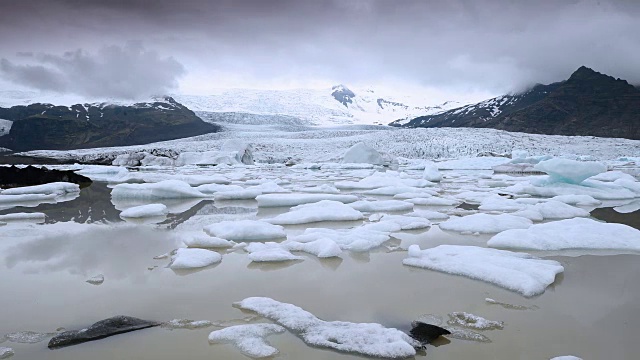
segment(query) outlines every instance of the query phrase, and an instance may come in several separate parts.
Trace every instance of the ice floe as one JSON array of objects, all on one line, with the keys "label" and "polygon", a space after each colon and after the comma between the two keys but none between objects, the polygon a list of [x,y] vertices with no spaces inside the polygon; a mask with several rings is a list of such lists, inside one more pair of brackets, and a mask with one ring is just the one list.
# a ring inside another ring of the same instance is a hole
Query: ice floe
[{"label": "ice floe", "polygon": [[363,219],[363,215],[360,211],[356,210],[349,206],[337,201],[327,200],[324,200],[314,203],[299,205],[291,208],[289,212],[281,214],[273,218],[263,220],[273,224],[284,225],[301,224],[326,221],[355,221]]},{"label": "ice floe", "polygon": [[556,275],[565,270],[557,261],[540,259],[528,254],[470,246],[441,245],[431,249],[421,250],[418,245],[410,245],[408,253],[408,257],[403,260],[403,264],[467,277],[487,282],[519,293],[528,297],[538,295],[544,292],[546,287],[553,283]]},{"label": "ice floe", "polygon": [[387,222],[383,223],[373,223],[351,229],[341,230],[322,228],[306,228],[303,234],[295,236],[290,236],[289,240],[305,243],[311,242],[325,238],[332,240],[339,245],[341,249],[355,251],[367,251],[372,249],[378,247],[390,239],[390,233],[396,231],[400,231],[401,227],[393,222]]},{"label": "ice floe", "polygon": [[190,330],[206,328],[213,326],[214,324],[213,322],[206,320],[201,320],[179,319],[172,319],[172,320],[162,323],[161,326],[168,329],[188,329]]},{"label": "ice floe", "polygon": [[598,162],[587,162],[558,158],[555,158],[540,162],[534,166],[534,169],[547,173],[549,176],[549,182],[561,182],[574,184],[578,184],[591,177],[607,171],[606,165]]},{"label": "ice floe", "polygon": [[629,250],[640,251],[640,231],[629,226],[621,224],[599,222],[591,219],[575,218],[533,225],[527,229],[521,229],[507,230],[492,237],[488,242],[489,247],[506,248],[542,250],[589,249],[616,250]]},{"label": "ice floe", "polygon": [[300,251],[315,255],[320,258],[324,258],[335,257],[339,256],[342,252],[340,246],[334,241],[328,238],[321,238],[314,241],[303,243],[289,240],[281,244],[286,248],[291,251]]},{"label": "ice floe", "polygon": [[222,259],[222,255],[213,251],[204,249],[188,248],[180,248],[172,258],[172,262],[170,266],[173,269],[189,269],[205,267],[220,262]]},{"label": "ice floe", "polygon": [[335,183],[336,188],[348,190],[369,190],[383,187],[394,186],[400,186],[417,187],[419,188],[436,185],[433,182],[422,179],[402,178],[399,173],[392,171],[388,171],[386,172],[377,172],[370,176],[364,178],[358,181],[340,181]]},{"label": "ice floe", "polygon": [[393,211],[391,212],[400,211],[406,211],[413,210],[414,204],[410,202],[398,200],[383,200],[373,201],[362,200],[354,202],[347,204],[351,207],[356,210],[364,212],[370,212]]},{"label": "ice floe", "polygon": [[436,206],[454,206],[458,205],[463,202],[455,199],[440,197],[433,196],[429,197],[424,197],[407,199],[406,201],[415,204],[413,205]]},{"label": "ice floe", "polygon": [[355,163],[353,164],[361,163],[377,165],[383,165],[385,162],[381,154],[377,151],[371,147],[361,142],[354,145],[345,152],[342,158],[341,162],[344,163]]},{"label": "ice floe", "polygon": [[100,274],[98,274],[86,280],[86,282],[92,285],[101,285],[104,281],[105,280],[104,275]]},{"label": "ice floe", "polygon": [[15,353],[13,349],[8,347],[0,347],[0,359],[7,359],[13,356]]},{"label": "ice floe", "polygon": [[304,260],[304,257],[298,256],[293,254],[280,243],[270,242],[264,243],[251,243],[243,248],[249,253],[249,260],[256,262],[279,262],[297,260]]},{"label": "ice floe", "polygon": [[269,357],[278,354],[279,351],[268,343],[265,338],[270,335],[282,333],[286,331],[284,327],[274,324],[247,324],[241,325],[231,326],[223,329],[214,331],[209,334],[208,339],[211,344],[224,343],[231,343],[236,347],[244,354],[250,357],[257,358]]},{"label": "ice floe", "polygon": [[337,201],[343,203],[350,203],[355,202],[358,198],[353,195],[325,194],[314,193],[309,194],[266,194],[256,197],[259,207],[286,207],[318,202],[324,200]]},{"label": "ice floe", "polygon": [[166,180],[156,183],[132,184],[118,184],[112,189],[111,196],[116,199],[130,198],[141,199],[160,199],[183,198],[193,198],[206,197],[207,195],[197,190],[184,181],[176,180]]},{"label": "ice floe", "polygon": [[453,312],[448,314],[449,318],[448,323],[449,325],[460,326],[473,329],[480,330],[485,330],[504,329],[504,322],[500,321],[495,321],[486,319],[480,316],[465,312]]},{"label": "ice floe", "polygon": [[263,194],[262,190],[255,188],[251,189],[234,190],[226,191],[222,191],[214,193],[214,198],[216,201],[231,200],[252,200]]},{"label": "ice floe", "polygon": [[168,210],[166,205],[162,204],[148,204],[144,205],[132,207],[125,210],[120,213],[120,216],[124,218],[134,218],[155,217],[164,216],[168,214]]},{"label": "ice floe", "polygon": [[204,227],[204,231],[209,235],[233,241],[266,241],[286,237],[283,226],[274,225],[264,221],[250,220],[239,220],[237,221],[224,221],[206,226]]},{"label": "ice floe", "polygon": [[369,221],[392,222],[398,224],[401,228],[401,230],[412,230],[423,229],[427,228],[431,226],[431,222],[425,218],[413,216],[395,215],[383,214],[374,214],[369,217]]},{"label": "ice floe", "polygon": [[461,217],[450,218],[450,219],[440,223],[439,227],[444,230],[460,232],[477,233],[497,233],[511,229],[525,229],[529,227],[533,224],[531,220],[523,217],[506,214],[498,214],[496,215],[480,213]]},{"label": "ice floe", "polygon": [[357,323],[338,321],[326,321],[319,319],[312,314],[297,306],[262,297],[251,297],[234,304],[239,308],[253,311],[264,317],[271,319],[299,336],[309,345],[330,348],[335,350],[369,356],[388,358],[406,358],[416,354],[415,346],[420,344],[401,331],[393,328],[386,328],[376,323]]},{"label": "ice floe", "polygon": [[75,193],[80,191],[79,185],[73,183],[65,182],[55,182],[46,184],[31,186],[19,187],[2,190],[0,191],[0,195],[29,195],[33,194],[50,195],[63,195],[69,193]]},{"label": "ice floe", "polygon": [[189,231],[187,232],[178,232],[175,236],[174,234],[174,238],[182,240],[187,247],[194,248],[223,248],[235,246],[235,242],[224,239],[218,237],[210,236],[203,232]]},{"label": "ice floe", "polygon": [[602,201],[595,199],[588,195],[559,195],[551,198],[550,200],[562,202],[570,205],[585,206],[598,206],[602,204]]},{"label": "ice floe", "polygon": [[12,213],[8,214],[0,215],[0,221],[5,222],[26,222],[41,223],[45,222],[46,214],[38,212],[34,212],[32,213]]},{"label": "ice floe", "polygon": [[582,360],[584,359],[574,356],[569,355],[567,356],[561,356],[552,358],[549,360]]},{"label": "ice floe", "polygon": [[436,164],[432,162],[428,161],[424,163],[424,170],[422,176],[423,179],[433,182],[437,182],[441,181],[442,176],[441,175]]}]

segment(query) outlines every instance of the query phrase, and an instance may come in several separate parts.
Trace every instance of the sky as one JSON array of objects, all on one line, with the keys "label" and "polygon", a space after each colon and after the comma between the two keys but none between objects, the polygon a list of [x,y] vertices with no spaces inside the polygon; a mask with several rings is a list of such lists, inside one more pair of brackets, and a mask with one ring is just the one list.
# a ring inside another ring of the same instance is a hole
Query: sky
[{"label": "sky", "polygon": [[373,86],[399,93],[425,93],[437,98],[484,97],[523,90],[536,83],[549,83],[565,79],[581,65],[640,85],[640,30],[640,0],[545,0],[531,1],[509,0],[216,0],[111,0],[0,0],[0,89],[31,89],[94,97],[134,98],[163,93],[205,94],[215,88],[251,88],[268,89],[323,88],[340,83],[355,87]]}]

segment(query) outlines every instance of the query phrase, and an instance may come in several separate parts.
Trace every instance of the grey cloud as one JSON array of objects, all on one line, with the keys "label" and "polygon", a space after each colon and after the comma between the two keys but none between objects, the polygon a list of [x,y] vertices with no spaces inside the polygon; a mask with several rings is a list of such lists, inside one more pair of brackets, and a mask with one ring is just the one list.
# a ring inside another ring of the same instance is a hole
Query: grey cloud
[{"label": "grey cloud", "polygon": [[[0,12],[0,44],[15,51],[54,50],[58,53],[81,44],[84,49],[99,43],[120,43],[134,39],[142,40],[163,54],[179,57],[193,76],[215,78],[212,74],[234,74],[257,83],[284,80],[323,79],[348,83],[374,83],[387,79],[410,82],[433,87],[476,89],[498,92],[520,89],[537,82],[546,83],[567,78],[572,71],[583,65],[640,84],[640,75],[636,64],[640,63],[640,37],[636,28],[640,15],[640,3],[636,0],[578,0],[566,1],[548,0],[528,1],[506,0],[401,0],[216,0],[156,1],[24,0],[11,5],[9,11]],[[26,28],[22,25],[32,18],[40,19]]]},{"label": "grey cloud", "polygon": [[5,79],[18,84],[41,90],[53,91],[62,93],[67,92],[92,97],[108,97],[134,99],[156,94],[163,94],[177,87],[179,77],[185,74],[184,66],[172,57],[163,58],[157,52],[146,50],[140,43],[131,42],[124,46],[110,46],[101,48],[95,53],[90,53],[81,49],[66,52],[62,55],[39,53],[32,56],[37,64],[16,64],[4,58],[0,60],[0,75]]}]

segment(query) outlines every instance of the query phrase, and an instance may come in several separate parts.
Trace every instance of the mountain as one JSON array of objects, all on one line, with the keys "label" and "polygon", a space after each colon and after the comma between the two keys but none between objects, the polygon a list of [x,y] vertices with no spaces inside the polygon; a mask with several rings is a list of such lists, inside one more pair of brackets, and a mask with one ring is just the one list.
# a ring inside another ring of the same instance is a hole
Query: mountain
[{"label": "mountain", "polygon": [[219,131],[219,126],[203,121],[190,110],[170,97],[159,97],[150,102],[145,102],[130,104],[92,103],[77,104],[69,106],[56,106],[51,104],[35,103],[4,108],[0,107],[0,119],[5,119],[5,125],[11,120],[9,133],[0,137],[0,146],[17,151],[24,151],[40,149],[50,149],[63,150],[83,148],[135,145],[199,135]]},{"label": "mountain", "polygon": [[[434,103],[430,99],[418,96],[410,96],[388,93],[370,88],[362,89],[351,89],[344,85],[337,85],[331,88],[319,89],[268,90],[250,89],[221,89],[213,91],[210,95],[171,95],[178,101],[196,112],[211,113],[242,114],[242,118],[254,124],[261,121],[270,121],[277,117],[286,116],[288,122],[296,118],[299,125],[316,125],[320,126],[358,124],[385,124],[398,119],[408,120],[417,116],[438,113],[461,105],[452,101],[432,106],[424,105]],[[218,117],[211,115],[207,118],[214,119]]]},{"label": "mountain", "polygon": [[564,81],[547,85],[537,85],[522,93],[502,96],[432,115],[421,116],[406,122],[395,121],[389,125],[407,127],[473,127],[492,128],[509,131],[554,135],[614,137],[640,139],[640,90],[623,80],[611,77],[582,66]]}]

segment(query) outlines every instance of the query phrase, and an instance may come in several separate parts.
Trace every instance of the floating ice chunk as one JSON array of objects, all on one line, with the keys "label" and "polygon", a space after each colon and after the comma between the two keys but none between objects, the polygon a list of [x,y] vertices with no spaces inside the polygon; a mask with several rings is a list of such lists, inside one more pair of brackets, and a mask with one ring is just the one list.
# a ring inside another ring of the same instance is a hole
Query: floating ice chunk
[{"label": "floating ice chunk", "polygon": [[375,223],[366,225],[352,229],[344,230],[338,230],[322,228],[307,228],[302,235],[289,237],[290,240],[305,243],[314,241],[325,238],[331,239],[339,245],[343,250],[360,251],[367,251],[372,249],[378,247],[390,239],[390,232],[402,230],[396,223]]},{"label": "floating ice chunk", "polygon": [[399,225],[402,230],[410,230],[423,229],[427,228],[431,226],[431,222],[426,219],[413,216],[394,215],[384,214],[373,214],[369,219],[370,221],[393,222]]},{"label": "floating ice chunk", "polygon": [[275,182],[273,181],[268,181],[270,182],[265,182],[261,184],[248,188],[248,190],[258,190],[262,192],[263,194],[278,193],[290,193],[291,191],[284,188],[280,186]]},{"label": "floating ice chunk", "polygon": [[5,222],[26,222],[41,223],[45,222],[46,214],[38,212],[33,213],[15,213],[0,215],[0,221]]},{"label": "floating ice chunk", "polygon": [[638,197],[640,197],[640,182],[634,180],[622,179],[618,179],[613,182],[613,184],[618,185],[622,187],[630,190],[634,192],[637,196]]},{"label": "floating ice chunk", "polygon": [[496,157],[474,157],[472,158],[460,158],[460,159],[444,161],[436,163],[438,169],[443,170],[491,170],[493,166],[501,165],[510,161],[510,158]]},{"label": "floating ice chunk", "polygon": [[430,210],[426,210],[418,209],[419,210],[415,210],[412,212],[404,215],[409,216],[411,216],[424,218],[432,221],[433,220],[445,220],[449,218],[449,215],[439,212]]},{"label": "floating ice chunk", "polygon": [[253,150],[254,150],[253,145],[250,144],[238,139],[229,139],[223,143],[220,150],[224,152],[230,152],[235,153],[235,159],[239,162],[246,165],[254,165]]},{"label": "floating ice chunk", "polygon": [[278,207],[293,206],[318,202],[324,200],[328,200],[337,201],[343,203],[350,203],[355,201],[359,198],[353,195],[322,194],[265,194],[257,197],[258,205],[260,207]]},{"label": "floating ice chunk", "polygon": [[93,165],[91,166],[83,166],[83,168],[79,170],[75,171],[75,173],[88,177],[94,181],[118,182],[125,181],[129,178],[129,171],[125,167],[115,166],[105,166]]},{"label": "floating ice chunk", "polygon": [[556,274],[563,272],[564,268],[557,261],[539,259],[528,254],[469,246],[441,245],[431,249],[421,250],[418,245],[411,245],[408,250],[408,257],[403,260],[403,264],[467,277],[487,282],[519,293],[528,297],[538,295],[544,292],[545,288],[554,282]]},{"label": "floating ice chunk", "polygon": [[485,191],[464,191],[452,196],[457,199],[470,204],[482,204],[482,202],[489,198],[494,199],[496,195],[492,193]]},{"label": "floating ice chunk", "polygon": [[0,359],[7,359],[13,356],[15,353],[13,349],[8,347],[0,347]]},{"label": "floating ice chunk", "polygon": [[167,322],[161,324],[162,327],[170,329],[191,329],[189,330],[196,329],[207,328],[213,326],[213,322],[206,320],[200,320],[178,319],[174,319]]},{"label": "floating ice chunk", "polygon": [[362,194],[373,195],[378,195],[395,196],[399,194],[405,194],[409,193],[414,194],[420,194],[416,196],[403,197],[405,198],[416,197],[421,197],[422,193],[425,196],[431,196],[437,194],[437,191],[429,189],[420,188],[407,186],[387,186],[379,188],[363,191]]},{"label": "floating ice chunk", "polygon": [[597,175],[590,177],[589,180],[594,180],[606,182],[613,182],[620,179],[626,179],[631,181],[635,181],[635,179],[632,175],[625,173],[621,171],[615,170],[616,171],[611,171],[603,172]]},{"label": "floating ice chunk", "polygon": [[55,335],[54,333],[41,333],[30,331],[20,331],[18,332],[13,332],[5,335],[5,337],[8,341],[16,343],[31,344],[39,343],[40,342]]},{"label": "floating ice chunk", "polygon": [[111,193],[112,198],[119,199],[125,198],[148,199],[190,198],[206,197],[206,195],[195,189],[185,182],[177,180],[166,180],[156,183],[132,184],[119,184],[114,187]]},{"label": "floating ice chunk", "polygon": [[550,199],[552,200],[562,202],[566,204],[572,205],[585,206],[597,206],[603,203],[602,202],[588,195],[559,195]]},{"label": "floating ice chunk", "polygon": [[612,223],[604,223],[589,219],[576,218],[533,225],[529,229],[520,230],[516,229],[505,231],[494,236],[487,243],[490,247],[503,248],[546,250],[582,249],[640,250],[640,231],[627,225]]},{"label": "floating ice chunk", "polygon": [[522,210],[527,207],[526,205],[519,203],[514,200],[505,198],[498,195],[492,195],[494,196],[489,196],[482,199],[481,204],[477,209],[484,211],[503,211],[508,212]]},{"label": "floating ice chunk", "polygon": [[439,227],[444,230],[460,232],[481,233],[498,233],[510,229],[525,229],[531,226],[532,222],[527,218],[505,214],[493,215],[480,213],[462,217],[452,218],[439,224]]},{"label": "floating ice chunk", "polygon": [[100,274],[97,275],[92,277],[86,280],[86,282],[92,285],[101,285],[104,281],[104,275]]},{"label": "floating ice chunk", "polygon": [[335,186],[339,189],[367,190],[390,186],[405,186],[422,188],[428,186],[432,186],[436,185],[432,182],[422,179],[401,178],[398,172],[388,171],[384,173],[377,172],[356,182],[354,181],[340,181],[335,183]]},{"label": "floating ice chunk", "polygon": [[222,191],[214,193],[214,200],[218,201],[229,200],[252,200],[263,194],[262,190],[255,188],[251,189],[247,189],[227,191]]},{"label": "floating ice chunk", "polygon": [[532,208],[529,208],[522,210],[511,213],[510,214],[510,215],[523,217],[532,221],[543,221],[544,219],[543,215],[538,211]]},{"label": "floating ice chunk", "polygon": [[552,358],[549,360],[583,360],[583,359],[578,357],[569,355],[570,356],[561,356]]},{"label": "floating ice chunk", "polygon": [[175,161],[172,158],[164,156],[157,156],[152,154],[147,154],[141,161],[140,159],[140,165],[143,166],[169,167],[174,166]]},{"label": "floating ice chunk", "polygon": [[55,194],[35,194],[13,195],[6,195],[0,194],[0,204],[2,204],[4,208],[9,207],[29,205],[32,206],[36,206],[40,203],[56,203],[59,196]]},{"label": "floating ice chunk", "polygon": [[209,235],[233,241],[263,241],[276,239],[286,237],[283,226],[275,225],[263,221],[249,220],[239,220],[237,221],[224,221],[204,227],[204,231]]},{"label": "floating ice chunk", "polygon": [[259,358],[273,356],[277,354],[278,350],[270,345],[265,339],[269,335],[277,334],[285,332],[285,328],[275,324],[248,324],[233,326],[211,332],[208,338],[211,344],[230,342],[240,350],[245,355],[255,358]]},{"label": "floating ice chunk", "polygon": [[406,201],[414,204],[414,205],[437,206],[453,206],[460,205],[461,201],[453,199],[433,196],[426,198],[419,198],[407,199]]},{"label": "floating ice chunk", "polygon": [[430,161],[426,162],[425,163],[425,167],[424,171],[422,175],[422,178],[428,181],[434,182],[438,182],[440,181],[442,177],[440,173],[436,164]]},{"label": "floating ice chunk", "polygon": [[529,307],[520,305],[517,305],[501,302],[491,298],[485,298],[485,300],[488,304],[492,304],[501,306],[506,309],[519,310],[530,310],[528,309],[534,310],[538,308],[534,306],[533,307]]},{"label": "floating ice chunk", "polygon": [[481,330],[485,330],[504,329],[504,322],[500,321],[495,321],[489,320],[484,318],[470,313],[464,312],[453,312],[448,314],[449,318],[448,325],[455,325],[473,329]]},{"label": "floating ice chunk", "polygon": [[340,255],[342,251],[339,245],[334,241],[328,238],[320,238],[320,239],[306,243],[302,243],[294,241],[288,241],[282,244],[291,251],[301,251],[309,253],[321,258],[336,257]]},{"label": "floating ice chunk", "polygon": [[489,338],[481,334],[468,329],[464,329],[452,327],[447,327],[447,329],[451,334],[447,335],[448,338],[458,339],[461,340],[478,342],[485,343],[490,343],[491,341]]},{"label": "floating ice chunk", "polygon": [[377,165],[383,165],[385,162],[381,154],[377,151],[371,147],[361,142],[354,145],[345,152],[341,161],[343,163],[361,163]]},{"label": "floating ice chunk", "polygon": [[231,247],[235,245],[235,243],[231,241],[224,239],[218,237],[210,236],[202,232],[186,232],[184,233],[179,233],[174,237],[181,239],[187,247],[194,248],[220,248]]},{"label": "floating ice chunk", "polygon": [[244,189],[240,186],[236,185],[213,184],[212,184],[206,184],[198,186],[195,189],[205,194],[213,194],[218,192],[239,191]]},{"label": "floating ice chunk", "polygon": [[175,180],[184,182],[192,186],[198,186],[206,184],[230,184],[230,182],[227,178],[222,176],[191,174],[171,174],[152,172],[142,172],[140,173],[135,173],[135,178],[140,179],[148,183],[154,183],[169,180]]},{"label": "floating ice chunk", "polygon": [[528,182],[516,184],[505,189],[505,192],[516,194],[523,194],[542,197],[552,197],[560,195],[588,195],[596,199],[603,200],[613,200],[632,199],[637,197],[636,193],[622,186],[611,183],[600,182],[593,180],[584,180],[581,185],[562,183],[547,184],[544,186],[535,186]]},{"label": "floating ice chunk", "polygon": [[429,198],[438,194],[438,192],[434,190],[428,189],[421,189],[421,191],[417,192],[404,192],[398,193],[394,195],[394,199],[400,199],[405,200],[403,199],[424,198]]},{"label": "floating ice chunk", "polygon": [[277,262],[299,260],[304,260],[304,257],[293,255],[282,243],[269,242],[265,243],[252,243],[243,248],[249,253],[249,260],[256,262]]},{"label": "floating ice chunk", "polygon": [[247,298],[236,304],[239,308],[253,311],[278,323],[301,337],[308,345],[331,348],[340,351],[384,358],[406,358],[416,354],[414,347],[420,345],[403,332],[393,328],[386,328],[379,324],[373,323],[356,323],[337,321],[332,322],[320,320],[312,314],[295,305],[279,302],[269,298],[254,297]]},{"label": "floating ice chunk", "polygon": [[544,219],[564,219],[578,217],[584,217],[589,216],[589,212],[580,208],[574,207],[570,205],[557,201],[552,200],[540,203],[533,206],[532,209],[538,212],[542,215]]},{"label": "floating ice chunk", "polygon": [[574,184],[578,184],[590,177],[607,171],[606,165],[598,162],[586,162],[566,159],[554,158],[549,160],[543,161],[535,165],[534,169],[547,173],[550,177],[549,181],[552,183],[555,182],[562,182]]},{"label": "floating ice chunk", "polygon": [[631,213],[640,210],[640,200],[638,200],[624,205],[618,206],[613,208],[616,212],[625,214],[627,213]]},{"label": "floating ice chunk", "polygon": [[362,213],[349,206],[337,201],[323,200],[316,203],[305,204],[292,207],[289,212],[281,214],[273,218],[263,220],[271,223],[281,225],[302,224],[315,222],[330,221],[355,221],[363,219]]},{"label": "floating ice chunk", "polygon": [[176,252],[172,259],[172,262],[170,266],[173,269],[188,269],[205,267],[220,262],[223,256],[216,252],[204,249],[184,248],[179,248]]},{"label": "floating ice chunk", "polygon": [[308,187],[297,187],[296,186],[295,191],[308,193],[317,193],[334,194],[338,194],[340,191],[334,186],[328,184],[325,184],[316,186]]},{"label": "floating ice chunk", "polygon": [[525,150],[517,149],[513,149],[511,154],[511,158],[514,159],[523,159],[528,157],[529,156],[529,152]]},{"label": "floating ice chunk", "polygon": [[413,209],[414,204],[409,202],[398,200],[390,200],[370,201],[362,200],[347,204],[351,207],[356,210],[366,212],[394,211],[407,211]]},{"label": "floating ice chunk", "polygon": [[129,208],[121,212],[120,216],[124,218],[134,218],[155,217],[164,216],[168,214],[168,210],[166,205],[162,204],[146,204],[148,205],[143,205]]},{"label": "floating ice chunk", "polygon": [[69,193],[75,193],[80,191],[79,185],[73,183],[65,182],[54,182],[40,185],[20,187],[2,190],[0,193],[2,195],[23,195],[36,194],[49,195],[53,194],[58,195],[63,195]]}]

